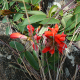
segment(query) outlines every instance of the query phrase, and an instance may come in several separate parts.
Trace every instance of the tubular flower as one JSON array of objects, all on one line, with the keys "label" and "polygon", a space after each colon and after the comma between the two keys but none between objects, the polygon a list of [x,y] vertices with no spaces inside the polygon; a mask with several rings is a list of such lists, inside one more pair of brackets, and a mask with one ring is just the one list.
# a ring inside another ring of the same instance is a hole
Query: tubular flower
[{"label": "tubular flower", "polygon": [[[32,37],[34,29],[35,28],[31,25],[28,25],[27,28],[29,32],[30,37],[28,37],[19,33],[20,32],[12,33],[10,36],[10,38],[14,39],[18,38],[22,39],[26,39],[30,41],[31,41],[32,46],[35,51],[36,51],[38,50],[38,46],[33,42]],[[34,40],[36,40],[37,44],[41,38],[41,37],[36,34],[37,35],[33,36]]]},{"label": "tubular flower", "polygon": [[47,28],[51,31],[45,31],[43,37],[44,38],[46,39],[44,41],[45,47],[42,51],[42,53],[45,53],[49,51],[49,53],[54,54],[55,50],[55,46],[58,48],[59,52],[59,54],[63,53],[63,49],[64,51],[66,47],[67,49],[67,45],[62,41],[65,41],[66,34],[65,36],[64,32],[61,34],[57,34],[57,33],[59,29],[57,24],[56,23],[55,28]]},{"label": "tubular flower", "polygon": [[[29,34],[31,37],[31,39],[34,31],[34,27],[31,25],[27,25],[27,27]],[[37,43],[39,43],[39,40],[42,38],[36,34],[36,35],[33,36],[34,40],[36,40]],[[38,50],[38,46],[32,41],[31,42],[32,46],[35,51]]]},{"label": "tubular flower", "polygon": [[37,42],[38,43],[40,42],[38,41],[42,38],[36,34],[35,36],[34,34],[34,38]]},{"label": "tubular flower", "polygon": [[31,25],[27,25],[27,28],[29,32],[29,36],[32,36],[34,29],[35,28]]},{"label": "tubular flower", "polygon": [[57,35],[57,33],[59,29],[57,24],[56,23],[55,28],[51,28],[49,27],[47,28],[51,31],[45,31],[45,33],[44,33],[46,37],[50,36],[54,36],[56,33]]},{"label": "tubular flower", "polygon": [[12,33],[10,36],[10,38],[14,39],[19,38],[23,39],[27,39],[27,36],[21,34],[17,32],[16,33]]}]

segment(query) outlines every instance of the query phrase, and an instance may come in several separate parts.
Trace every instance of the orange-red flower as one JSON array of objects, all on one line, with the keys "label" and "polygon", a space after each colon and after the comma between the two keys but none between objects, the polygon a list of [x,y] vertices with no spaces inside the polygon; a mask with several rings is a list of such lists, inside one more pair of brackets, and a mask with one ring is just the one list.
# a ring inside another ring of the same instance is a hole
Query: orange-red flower
[{"label": "orange-red flower", "polygon": [[[32,46],[35,51],[39,50],[38,49],[38,46],[36,45],[32,39],[33,31],[34,31],[34,27],[31,25],[27,25],[27,28],[29,32],[30,37],[28,37],[17,32],[16,33],[12,33],[10,36],[10,38],[14,39],[18,38],[23,39],[27,39],[31,41]],[[41,37],[36,34],[37,35],[33,36],[34,40],[38,41],[36,42],[38,43],[41,38]]]},{"label": "orange-red flower", "polygon": [[27,39],[27,36],[23,35],[18,32],[14,33],[13,32],[10,36],[10,38],[14,39],[19,38],[23,39]]},{"label": "orange-red flower", "polygon": [[51,31],[45,31],[43,37],[45,37],[45,42],[44,40],[45,47],[42,51],[42,53],[45,53],[49,51],[49,53],[54,54],[55,50],[55,46],[58,48],[59,52],[59,54],[63,53],[63,49],[64,51],[66,47],[67,49],[67,45],[62,41],[65,41],[66,34],[65,36],[64,32],[61,34],[57,34],[57,33],[59,29],[57,24],[56,23],[55,28],[47,28]]},{"label": "orange-red flower", "polygon": [[51,31],[45,31],[45,33],[44,33],[46,37],[49,36],[54,36],[56,33],[57,35],[57,33],[59,29],[57,24],[56,23],[55,28],[51,28],[49,27],[47,28]]},{"label": "orange-red flower", "polygon": [[[29,32],[29,36],[31,36],[31,39],[33,34],[34,29],[35,28],[31,25],[27,25],[27,28]],[[33,36],[34,40],[36,40],[37,44],[41,38],[41,37],[36,34],[36,35]],[[33,48],[35,51],[38,50],[38,46],[32,41],[31,43]]]},{"label": "orange-red flower", "polygon": [[33,35],[34,27],[31,25],[27,25],[27,28],[29,32],[29,36],[32,36]]}]

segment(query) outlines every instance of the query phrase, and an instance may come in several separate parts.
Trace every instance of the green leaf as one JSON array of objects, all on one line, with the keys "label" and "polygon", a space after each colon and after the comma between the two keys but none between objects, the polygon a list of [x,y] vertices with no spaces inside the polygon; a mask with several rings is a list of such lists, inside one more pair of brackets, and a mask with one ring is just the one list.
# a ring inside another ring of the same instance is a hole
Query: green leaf
[{"label": "green leaf", "polygon": [[57,19],[54,18],[50,19],[52,18],[47,18],[45,19],[39,23],[42,24],[55,24],[61,22]]},{"label": "green leaf", "polygon": [[56,55],[51,56],[48,58],[48,62],[51,62],[49,63],[53,62],[54,65],[54,56],[55,58],[55,63],[58,63],[58,60],[60,60],[59,56],[59,52],[57,50],[57,53],[53,53]]},{"label": "green leaf", "polygon": [[65,31],[69,31],[75,27],[73,26],[77,24],[75,23],[73,23],[70,27],[66,28]]},{"label": "green leaf", "polygon": [[62,9],[59,13],[62,17],[63,15],[63,11]]},{"label": "green leaf", "polygon": [[49,13],[49,17],[50,17],[53,15],[51,14],[57,11],[57,5],[54,5],[50,8]]},{"label": "green leaf", "polygon": [[13,2],[10,2],[10,5],[9,3],[10,7],[15,3],[15,1],[11,1]]},{"label": "green leaf", "polygon": [[[31,1],[29,0],[24,0],[24,2],[30,3],[29,2]],[[23,0],[11,0],[14,1],[22,1],[23,2]]]},{"label": "green leaf", "polygon": [[[74,15],[67,21],[66,25],[66,29],[72,25],[74,23],[77,25],[80,21],[80,13],[79,13],[75,15]],[[75,28],[75,25],[74,26]]]},{"label": "green leaf", "polygon": [[28,11],[28,14],[32,14],[37,15],[37,14],[40,15],[45,15],[46,17],[46,14],[41,11]]},{"label": "green leaf", "polygon": [[33,51],[33,57],[34,57],[37,62],[38,60],[37,55],[34,49]]},{"label": "green leaf", "polygon": [[[23,3],[19,3],[20,8],[24,10],[25,10],[24,4]],[[26,4],[26,8],[29,9],[32,7],[28,4]]]},{"label": "green leaf", "polygon": [[39,35],[41,35],[47,30],[47,26],[44,27],[43,26],[39,32]]},{"label": "green leaf", "polygon": [[77,6],[74,12],[74,14],[80,13],[80,6]]},{"label": "green leaf", "polygon": [[69,15],[65,15],[62,19],[61,22],[64,27],[66,27],[66,24],[68,20],[72,17],[72,14],[67,14]]},{"label": "green leaf", "polygon": [[[29,18],[31,24],[37,22],[44,20],[46,17],[45,15],[34,15],[30,17]],[[28,24],[28,19],[25,19],[22,23],[22,25],[28,25],[29,23]]]},{"label": "green leaf", "polygon": [[20,65],[21,63],[22,62],[20,58],[17,59],[17,60]]},{"label": "green leaf", "polygon": [[[71,40],[73,36],[73,33],[79,28],[80,24],[80,23],[75,26],[77,27],[73,27],[75,23],[74,23],[67,29],[72,28],[71,30],[67,31],[65,31],[68,36],[67,37],[68,40]],[[76,41],[80,40],[79,39],[79,35],[76,35],[75,33],[73,40]],[[73,26],[72,27],[72,25],[73,25]],[[74,39],[75,37],[75,40]]]},{"label": "green leaf", "polygon": [[[23,59],[25,55],[25,53],[23,51],[21,54],[20,52],[20,57]],[[17,59],[17,60],[20,65],[22,62],[20,58]]]},{"label": "green leaf", "polygon": [[17,5],[16,5],[15,4],[14,10],[15,8],[18,13],[20,9]]},{"label": "green leaf", "polygon": [[70,40],[72,39],[72,36],[68,37],[70,36],[66,37],[69,41]]},{"label": "green leaf", "polygon": [[15,41],[11,41],[9,44],[12,48],[17,49],[19,51],[23,51],[24,50],[24,46],[20,43]]},{"label": "green leaf", "polygon": [[23,34],[25,27],[26,26],[22,26],[18,25],[18,27],[21,33],[22,32]]},{"label": "green leaf", "polygon": [[0,5],[3,1],[4,0],[0,0]]},{"label": "green leaf", "polygon": [[37,70],[39,70],[39,66],[37,62],[34,58],[32,54],[30,52],[26,51],[25,54],[26,59],[28,60],[32,67],[36,69]]},{"label": "green leaf", "polygon": [[79,34],[75,41],[80,41],[80,32]]},{"label": "green leaf", "polygon": [[32,0],[31,2],[33,5],[38,3],[42,0]]},{"label": "green leaf", "polygon": [[6,10],[10,9],[9,8],[8,3],[6,0],[5,5]]},{"label": "green leaf", "polygon": [[10,30],[11,30],[10,26],[9,26],[7,27],[6,28],[6,35],[9,35]]},{"label": "green leaf", "polygon": [[70,36],[68,35],[73,35],[74,30],[66,32],[66,36],[67,35]]},{"label": "green leaf", "polygon": [[7,17],[5,16],[2,21],[2,23],[10,22],[7,20]]},{"label": "green leaf", "polygon": [[21,53],[20,54],[21,58],[23,59],[25,55],[25,53],[23,52]]},{"label": "green leaf", "polygon": [[14,18],[13,16],[13,21],[17,21],[25,14],[21,14],[17,13],[19,14],[15,14]]}]

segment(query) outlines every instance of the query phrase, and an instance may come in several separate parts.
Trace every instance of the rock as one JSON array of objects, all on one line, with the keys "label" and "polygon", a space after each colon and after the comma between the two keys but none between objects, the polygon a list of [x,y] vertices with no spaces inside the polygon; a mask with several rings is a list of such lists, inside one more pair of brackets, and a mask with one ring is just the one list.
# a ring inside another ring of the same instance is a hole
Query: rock
[{"label": "rock", "polygon": [[14,52],[8,47],[8,43],[12,40],[8,37],[10,36],[2,35],[0,37],[0,80],[29,80],[31,79],[28,79],[29,77],[27,79],[26,74],[29,75],[23,71],[21,71],[21,67],[18,65],[17,60],[18,57],[15,55],[14,56]]},{"label": "rock", "polygon": [[[80,63],[80,49],[75,46],[76,45],[71,45],[70,50],[69,48],[69,53],[68,53],[63,65],[63,71],[65,75],[66,79],[71,80],[72,80],[75,74],[76,70],[76,65],[80,66],[78,65],[80,65],[79,61]],[[76,76],[77,77],[78,75],[79,73],[80,75],[79,69],[78,72]],[[80,80],[80,77],[78,77],[79,78]],[[75,79],[78,80],[77,78]]]}]

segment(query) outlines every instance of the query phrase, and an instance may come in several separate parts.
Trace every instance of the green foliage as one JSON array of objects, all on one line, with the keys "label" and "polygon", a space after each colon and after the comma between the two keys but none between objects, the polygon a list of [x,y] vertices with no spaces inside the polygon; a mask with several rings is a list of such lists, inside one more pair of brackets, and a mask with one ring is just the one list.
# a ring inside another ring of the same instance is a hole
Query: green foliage
[{"label": "green foliage", "polygon": [[8,10],[9,8],[8,3],[9,2],[5,1],[5,9]]},{"label": "green foliage", "polygon": [[4,0],[0,0],[0,5],[3,1]]},{"label": "green foliage", "polygon": [[21,54],[20,52],[20,57],[22,58],[17,57],[19,58],[17,60],[20,65],[22,62],[21,58],[22,59],[24,59],[25,53],[23,51]]},{"label": "green foliage", "polygon": [[11,29],[9,26],[6,28],[6,35],[9,35],[9,33]]},{"label": "green foliage", "polygon": [[[56,51],[55,54],[54,53],[52,57],[50,54],[47,54],[48,58],[47,56],[48,61],[48,65],[45,61],[45,66],[47,66],[44,71],[45,71],[46,74],[48,71],[48,66],[50,70],[54,70],[54,65],[58,63],[59,59],[60,60],[58,51]],[[57,72],[57,67],[55,67],[55,71]]]},{"label": "green foliage", "polygon": [[[65,14],[64,11],[65,10],[61,10],[55,5],[53,5],[50,9],[48,14],[43,13],[45,12],[39,11],[39,2],[42,0],[24,0],[25,1],[25,5],[24,7],[23,0],[12,0],[10,2],[6,0],[7,1],[0,0],[0,4],[2,5],[2,10],[11,10],[12,13],[7,16],[2,14],[3,18],[2,22],[4,23],[9,22],[9,24],[14,25],[14,26],[17,30],[25,35],[29,34],[28,33],[28,31],[26,27],[29,24],[33,25],[36,29],[40,26],[41,26],[40,31],[39,29],[38,35],[42,36],[47,29],[48,25],[49,27],[53,27],[56,22],[59,26],[59,31],[61,34],[64,30],[64,33],[68,36],[66,37],[69,41],[70,40],[73,38],[74,41],[79,41],[80,39],[80,33],[77,32],[75,35],[74,34],[76,30],[80,27],[80,6],[78,6],[74,9],[66,12]],[[37,52],[33,50],[32,53],[31,53],[27,51],[25,53],[24,46],[22,44],[16,41],[11,41],[9,44],[11,47],[19,51],[21,51],[20,55],[17,60],[19,64],[21,64],[23,59],[24,59],[25,56],[26,59],[34,69],[39,71],[40,66],[39,68],[38,58],[39,60]],[[47,59],[48,61],[48,65],[46,61],[47,60],[44,60],[44,63],[42,67],[44,67],[44,72],[47,73],[49,71],[48,68],[51,70],[54,70],[54,65],[57,64],[60,59],[59,56],[58,52],[55,52],[55,55],[51,56],[51,54],[47,54],[47,56],[48,57],[44,56],[44,59],[48,58]],[[11,28],[6,26],[7,27],[6,30],[6,34],[8,35]],[[39,55],[41,59],[43,57],[41,53],[40,55]],[[44,47],[43,45],[39,46],[38,44],[39,48]],[[60,11],[57,15],[56,13],[59,9]],[[42,66],[43,61],[40,60]],[[25,9],[25,7],[27,9],[27,13]],[[34,32],[33,36],[34,36],[36,32]],[[53,17],[51,16],[56,15]],[[28,14],[28,16],[25,15]],[[43,41],[39,42],[42,43],[42,42]],[[56,68],[55,71],[57,70]],[[28,18],[29,16],[29,20]],[[72,36],[74,35],[74,37]],[[43,39],[42,37],[41,39]]]},{"label": "green foliage", "polygon": [[47,30],[47,26],[44,27],[43,26],[39,32],[40,36],[41,35]]},{"label": "green foliage", "polygon": [[80,13],[80,6],[77,6],[74,12],[74,14]]},{"label": "green foliage", "polygon": [[42,0],[32,0],[31,2],[33,5],[40,2]]},{"label": "green foliage", "polygon": [[37,55],[34,49],[33,51],[33,57],[34,57],[37,62],[38,60]]},{"label": "green foliage", "polygon": [[2,23],[10,22],[7,20],[7,17],[5,16],[2,21]]},{"label": "green foliage", "polygon": [[19,51],[23,51],[24,50],[24,46],[20,43],[15,41],[11,41],[9,44],[11,47]]},{"label": "green foliage", "polygon": [[63,17],[61,21],[62,25],[66,28],[67,21],[74,15],[71,14],[70,14],[63,16]]},{"label": "green foliage", "polygon": [[63,11],[62,9],[59,13],[62,17],[63,15]]},{"label": "green foliage", "polygon": [[[25,0],[23,1],[28,2],[29,4],[30,0]],[[24,0],[11,0],[14,1],[22,1]]]},{"label": "green foliage", "polygon": [[54,18],[50,19],[51,18],[45,18],[44,20],[39,23],[42,24],[55,24],[61,22],[59,20]]},{"label": "green foliage", "polygon": [[21,63],[22,62],[20,58],[17,59],[17,60],[20,65]]},{"label": "green foliage", "polygon": [[[72,35],[73,37],[73,33],[79,28],[80,20],[80,13],[74,15],[67,21],[65,29],[65,32],[67,35]],[[71,40],[72,36],[71,38],[66,37],[70,40]],[[78,35],[75,40],[76,42],[76,40],[79,35]],[[75,34],[74,38],[76,36]],[[69,37],[70,37],[71,36],[69,36]]]},{"label": "green foliage", "polygon": [[[24,3],[19,3],[19,7],[23,10],[25,10],[25,8],[23,4]],[[28,4],[26,4],[26,8],[29,9],[32,7]]]},{"label": "green foliage", "polygon": [[46,16],[46,14],[41,11],[28,11],[28,14],[37,15],[42,15]]},{"label": "green foliage", "polygon": [[54,5],[50,8],[49,13],[49,17],[53,17],[51,16],[54,15],[57,10],[57,5]]},{"label": "green foliage", "polygon": [[39,66],[37,62],[33,56],[30,52],[26,51],[25,54],[26,59],[27,59],[32,66],[33,67],[37,70],[39,70]]},{"label": "green foliage", "polygon": [[16,16],[13,17],[13,21],[17,21],[24,15],[22,14],[18,14],[20,13],[14,15]]},{"label": "green foliage", "polygon": [[[80,24],[80,6],[77,6],[74,10],[74,14],[70,14],[70,13],[67,15],[63,16],[62,21],[61,19],[62,26],[63,24],[65,34],[67,34],[67,39],[70,40],[72,39],[72,36],[75,42],[76,41],[80,40],[79,38],[80,34],[76,34],[75,33],[74,38],[73,35],[78,28],[79,28]],[[78,39],[77,40],[77,38],[78,38]]]},{"label": "green foliage", "polygon": [[10,7],[15,3],[15,1],[11,1],[13,2],[10,2],[10,5],[9,3]]},{"label": "green foliage", "polygon": [[[46,17],[45,15],[32,15],[34,16],[30,16],[29,19],[31,24],[37,22],[44,20]],[[28,25],[29,24],[28,19],[25,19],[22,23],[22,25]]]}]

